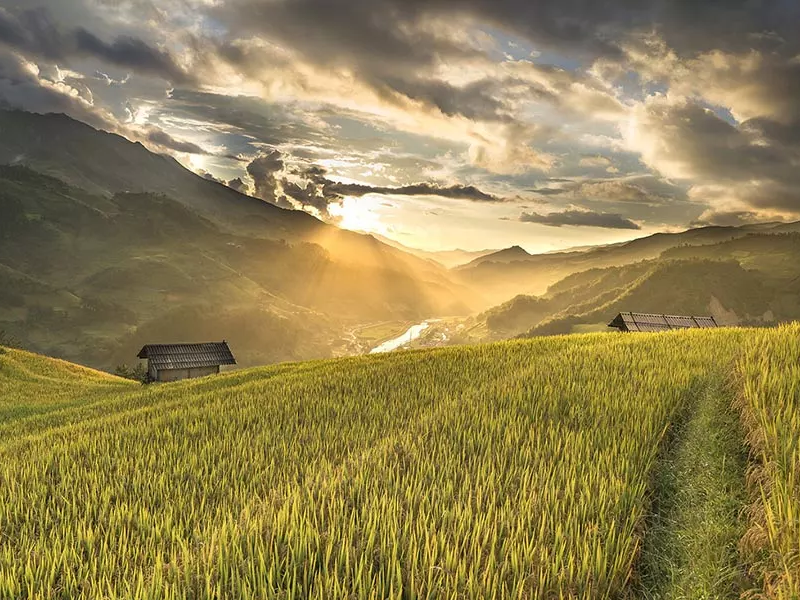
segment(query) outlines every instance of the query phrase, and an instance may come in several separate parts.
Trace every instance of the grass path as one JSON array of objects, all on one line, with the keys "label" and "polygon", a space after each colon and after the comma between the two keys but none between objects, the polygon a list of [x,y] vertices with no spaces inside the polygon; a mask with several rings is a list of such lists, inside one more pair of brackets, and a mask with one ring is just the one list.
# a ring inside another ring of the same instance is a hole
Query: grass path
[{"label": "grass path", "polygon": [[747,586],[736,545],[746,529],[740,514],[747,501],[745,482],[746,452],[738,418],[731,407],[730,396],[725,389],[723,377],[718,377],[711,381],[674,429],[655,473],[655,500],[640,559],[640,597],[650,599],[710,599],[737,598]]}]

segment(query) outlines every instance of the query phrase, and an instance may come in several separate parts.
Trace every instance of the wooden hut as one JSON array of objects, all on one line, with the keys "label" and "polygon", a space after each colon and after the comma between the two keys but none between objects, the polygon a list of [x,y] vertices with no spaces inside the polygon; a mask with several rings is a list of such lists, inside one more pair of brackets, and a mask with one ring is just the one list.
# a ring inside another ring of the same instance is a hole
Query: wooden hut
[{"label": "wooden hut", "polygon": [[719,326],[712,316],[687,316],[643,313],[621,312],[607,325],[625,332],[653,332],[680,329],[703,328],[715,328]]},{"label": "wooden hut", "polygon": [[152,381],[165,382],[206,376],[219,373],[221,365],[235,365],[236,361],[227,343],[224,341],[220,342],[181,344],[155,344],[145,345],[139,353],[138,358],[148,360],[148,376]]}]

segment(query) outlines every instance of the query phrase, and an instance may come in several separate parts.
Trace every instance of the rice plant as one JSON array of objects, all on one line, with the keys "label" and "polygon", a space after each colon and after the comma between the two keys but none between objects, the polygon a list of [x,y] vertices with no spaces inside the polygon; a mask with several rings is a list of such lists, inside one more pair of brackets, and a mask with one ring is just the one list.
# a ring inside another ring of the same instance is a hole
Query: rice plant
[{"label": "rice plant", "polygon": [[752,338],[738,364],[741,391],[740,404],[751,450],[757,463],[751,475],[754,503],[750,510],[751,527],[741,544],[767,598],[800,598],[800,326],[794,325],[761,333]]},{"label": "rice plant", "polygon": [[[0,424],[0,598],[608,598],[629,595],[650,503],[648,484],[661,441],[674,418],[735,360],[748,333],[742,330],[633,335],[585,335],[267,367],[212,378],[144,388],[86,378],[85,398]],[[12,351],[0,360],[25,363],[26,357]],[[26,402],[25,382],[14,390],[19,402]]]}]

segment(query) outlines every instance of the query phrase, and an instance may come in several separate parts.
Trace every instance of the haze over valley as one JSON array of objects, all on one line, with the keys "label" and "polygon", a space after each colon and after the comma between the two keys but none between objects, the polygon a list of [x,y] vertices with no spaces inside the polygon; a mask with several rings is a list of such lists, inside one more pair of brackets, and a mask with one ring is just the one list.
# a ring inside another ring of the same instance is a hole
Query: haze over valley
[{"label": "haze over valley", "polygon": [[365,353],[421,322],[438,319],[409,341],[413,347],[469,343],[517,336],[601,330],[613,314],[632,306],[644,311],[713,314],[721,323],[765,325],[800,317],[797,295],[800,278],[800,224],[782,223],[691,229],[682,233],[659,234],[628,242],[535,255],[516,245],[503,250],[457,251],[441,255],[413,249],[386,238],[345,230],[302,211],[281,208],[192,173],[170,157],[156,154],[117,135],[99,131],[66,116],[6,111],[0,113],[0,156],[7,164],[0,168],[2,227],[0,231],[0,329],[26,348],[108,370],[131,361],[142,344],[154,341],[228,339],[245,365]]}]

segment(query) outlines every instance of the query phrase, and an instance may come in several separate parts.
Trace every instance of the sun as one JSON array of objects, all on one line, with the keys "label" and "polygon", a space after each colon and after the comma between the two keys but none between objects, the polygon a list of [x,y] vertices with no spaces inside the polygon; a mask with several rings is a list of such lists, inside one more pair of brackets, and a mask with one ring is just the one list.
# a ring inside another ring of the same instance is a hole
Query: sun
[{"label": "sun", "polygon": [[372,211],[372,203],[362,198],[346,197],[339,203],[335,203],[328,206],[329,213],[338,220],[338,225],[343,228],[348,230],[364,232],[385,233],[386,229],[385,225],[381,222],[379,215]]}]

